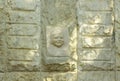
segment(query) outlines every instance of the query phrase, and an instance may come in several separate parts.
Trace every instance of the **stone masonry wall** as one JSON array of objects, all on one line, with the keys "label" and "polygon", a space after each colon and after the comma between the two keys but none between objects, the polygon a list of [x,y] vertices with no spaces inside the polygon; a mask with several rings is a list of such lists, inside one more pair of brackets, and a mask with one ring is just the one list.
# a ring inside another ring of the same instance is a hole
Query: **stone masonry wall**
[{"label": "stone masonry wall", "polygon": [[119,25],[120,23],[120,11],[119,7],[120,3],[120,0],[0,0],[0,81],[119,81],[120,67],[120,41],[119,43],[120,29]]},{"label": "stone masonry wall", "polygon": [[40,1],[38,0],[0,0],[0,15],[1,21],[0,19],[1,26],[0,24],[1,31],[0,38],[1,36],[0,43],[0,56],[1,54],[0,61],[0,81],[41,81],[40,78],[40,64],[41,59],[40,52],[40,38],[41,34],[40,19]]},{"label": "stone masonry wall", "polygon": [[78,81],[115,81],[115,61],[115,57],[114,40],[115,42],[114,35],[114,1],[110,0],[78,0],[77,7],[77,12],[79,28],[78,37],[78,58],[79,56],[78,65]]}]

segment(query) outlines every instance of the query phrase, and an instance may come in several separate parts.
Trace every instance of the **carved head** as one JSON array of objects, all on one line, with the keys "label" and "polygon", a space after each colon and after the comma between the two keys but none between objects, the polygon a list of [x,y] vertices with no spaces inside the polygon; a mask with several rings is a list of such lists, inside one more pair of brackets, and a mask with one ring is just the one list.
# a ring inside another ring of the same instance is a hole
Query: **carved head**
[{"label": "carved head", "polygon": [[50,41],[51,39],[51,44],[59,48],[63,46],[64,42],[64,37],[63,33],[59,30],[56,30],[58,31],[51,32]]}]

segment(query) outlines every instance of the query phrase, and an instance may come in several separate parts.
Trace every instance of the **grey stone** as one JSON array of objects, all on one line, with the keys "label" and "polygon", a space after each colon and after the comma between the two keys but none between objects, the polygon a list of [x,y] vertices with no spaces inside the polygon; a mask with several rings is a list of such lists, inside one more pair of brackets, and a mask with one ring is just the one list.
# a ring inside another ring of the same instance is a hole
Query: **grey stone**
[{"label": "grey stone", "polygon": [[25,49],[23,48],[30,49],[38,49],[38,47],[37,38],[27,37],[21,37],[9,36],[7,40],[8,44],[8,47],[11,48],[22,48]]},{"label": "grey stone", "polygon": [[105,36],[109,35],[112,35],[113,33],[113,26],[111,25],[112,26],[99,25],[89,25],[85,24],[87,25],[82,25],[80,28],[80,33],[83,35],[107,35]]},{"label": "grey stone", "polygon": [[76,73],[74,72],[60,73],[48,73],[42,72],[42,77],[43,75],[42,80],[43,81],[76,81],[77,79]]},{"label": "grey stone", "polygon": [[109,70],[113,70],[115,65],[114,61],[82,61],[79,63],[80,65],[79,69],[85,71],[98,71]]},{"label": "grey stone", "polygon": [[7,76],[6,80],[9,81],[27,81],[25,80],[30,81],[41,81],[40,74],[39,72],[10,72],[12,73],[7,73],[6,76]]},{"label": "grey stone", "polygon": [[83,43],[83,47],[109,47],[107,48],[112,47],[112,38],[110,37],[83,37],[82,39]]},{"label": "grey stone", "polygon": [[94,10],[111,10],[113,6],[112,1],[110,0],[88,0],[86,1],[82,0],[78,0],[78,5],[79,3],[78,8],[78,9],[85,10],[89,10],[87,11]]},{"label": "grey stone", "polygon": [[115,75],[114,71],[82,71],[84,72],[79,72],[78,79],[78,81],[97,81],[95,80],[100,81],[115,81]]},{"label": "grey stone", "polygon": [[37,18],[37,13],[35,12],[22,12],[18,13],[17,11],[9,11],[8,13],[9,15],[7,21],[11,23],[31,23],[35,24],[39,22],[39,15]]},{"label": "grey stone", "polygon": [[111,12],[95,12],[85,11],[87,12],[78,10],[78,22],[80,26],[87,24],[91,24],[92,25],[96,24],[109,25],[113,23],[112,14]]},{"label": "grey stone", "polygon": [[11,4],[10,2],[12,9],[19,10],[35,10],[36,8],[36,0],[10,0]]},{"label": "grey stone", "polygon": [[36,35],[38,29],[37,25],[33,25],[25,24],[11,24],[13,25],[9,25],[9,29],[10,28],[8,33],[9,35],[13,35],[16,36],[14,35],[21,36],[32,36]]},{"label": "grey stone", "polygon": [[88,61],[86,60],[90,61],[88,60],[94,60],[95,61],[96,60],[101,61],[105,60],[103,61],[111,61],[109,60],[113,59],[114,55],[114,51],[111,49],[84,49],[80,55],[79,57],[80,59],[86,61],[84,60]]}]

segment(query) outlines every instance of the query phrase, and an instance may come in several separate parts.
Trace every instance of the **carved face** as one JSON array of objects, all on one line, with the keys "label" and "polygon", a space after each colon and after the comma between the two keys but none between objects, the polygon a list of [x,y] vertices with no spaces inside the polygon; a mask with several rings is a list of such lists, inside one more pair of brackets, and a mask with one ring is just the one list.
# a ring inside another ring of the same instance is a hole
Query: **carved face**
[{"label": "carved face", "polygon": [[52,34],[51,39],[51,43],[55,46],[59,48],[59,47],[63,46],[64,42],[64,38],[62,34],[58,33],[54,34]]}]

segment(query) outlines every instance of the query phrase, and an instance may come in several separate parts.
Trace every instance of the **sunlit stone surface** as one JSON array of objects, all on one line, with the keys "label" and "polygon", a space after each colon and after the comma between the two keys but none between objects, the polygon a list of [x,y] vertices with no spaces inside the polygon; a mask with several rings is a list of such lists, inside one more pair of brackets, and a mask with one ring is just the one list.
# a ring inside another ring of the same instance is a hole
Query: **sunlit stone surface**
[{"label": "sunlit stone surface", "polygon": [[120,0],[0,0],[0,81],[119,81],[120,67]]}]

